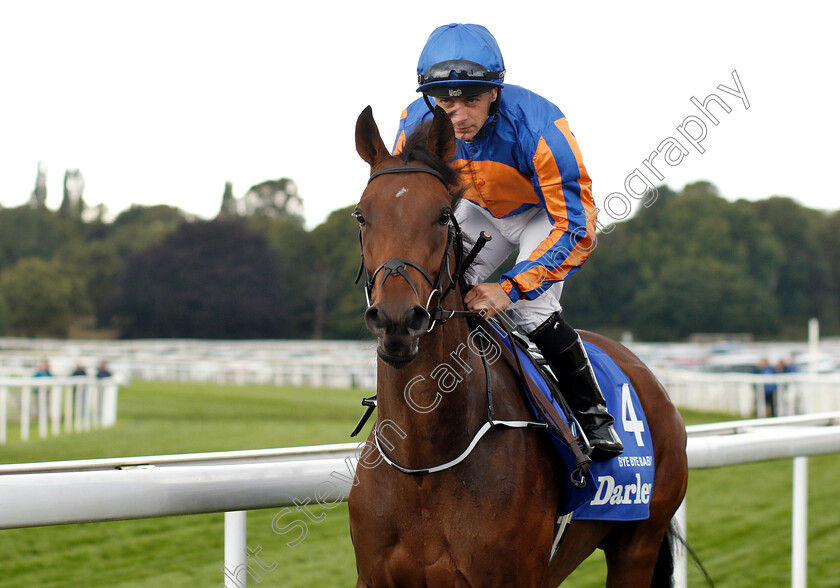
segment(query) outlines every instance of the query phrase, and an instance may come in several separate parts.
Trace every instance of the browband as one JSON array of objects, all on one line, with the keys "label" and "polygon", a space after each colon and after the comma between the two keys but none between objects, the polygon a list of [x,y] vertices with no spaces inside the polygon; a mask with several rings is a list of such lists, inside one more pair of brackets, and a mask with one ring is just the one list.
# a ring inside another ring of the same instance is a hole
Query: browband
[{"label": "browband", "polygon": [[371,175],[368,181],[368,184],[375,178],[381,175],[396,173],[411,173],[418,172],[431,174],[440,180],[444,185],[448,187],[447,183],[443,176],[440,173],[433,169],[425,167],[405,165],[406,166],[396,166],[382,169],[375,172]]}]

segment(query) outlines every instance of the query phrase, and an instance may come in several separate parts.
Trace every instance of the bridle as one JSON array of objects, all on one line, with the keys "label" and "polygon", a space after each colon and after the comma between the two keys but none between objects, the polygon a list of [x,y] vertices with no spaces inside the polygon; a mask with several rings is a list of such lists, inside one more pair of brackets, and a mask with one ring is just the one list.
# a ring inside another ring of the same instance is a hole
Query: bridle
[{"label": "bridle", "polygon": [[[453,214],[449,214],[447,241],[437,278],[433,279],[427,270],[411,260],[395,257],[381,264],[370,274],[365,264],[361,227],[359,235],[361,250],[361,262],[356,278],[356,284],[365,273],[365,291],[368,309],[371,305],[371,294],[376,278],[380,272],[385,271],[380,290],[389,276],[400,276],[407,281],[415,295],[419,298],[419,291],[405,268],[410,267],[418,271],[432,288],[425,307],[430,319],[429,333],[438,324],[457,317],[472,320],[483,315],[482,311],[448,310],[441,308],[441,302],[459,283],[461,277],[484,245],[491,238],[486,234],[482,234],[467,256],[463,257],[463,240],[461,230]],[[455,458],[445,463],[426,468],[410,468],[402,466],[391,459],[381,445],[377,428],[373,428],[373,439],[376,447],[383,459],[391,466],[404,474],[421,475],[443,471],[455,466],[466,459],[485,433],[494,427],[523,428],[546,430],[550,427],[544,422],[521,420],[498,420],[494,418],[490,370],[486,356],[480,353],[484,369],[487,404],[487,419],[475,434],[467,447]],[[433,169],[419,166],[403,165],[381,169],[373,173],[368,180],[368,184],[380,175],[396,173],[427,173],[439,179],[448,190],[447,182],[441,174]],[[376,396],[361,400],[366,409],[350,437],[356,436],[376,407]],[[589,468],[589,461],[586,457],[570,475],[572,485],[582,487],[586,483],[584,475]],[[454,272],[450,272],[449,258],[454,248],[456,258]],[[513,349],[521,379],[525,377],[524,372],[515,349]],[[449,276],[449,284],[443,289],[443,275]],[[432,299],[438,294],[437,304],[431,308]],[[512,341],[513,334],[504,326],[507,335]],[[556,549],[552,548],[552,557]]]},{"label": "bridle", "polygon": [[[472,311],[442,309],[441,302],[457,286],[466,267],[463,255],[463,239],[461,231],[454,214],[449,214],[447,240],[437,277],[433,279],[427,270],[411,260],[395,257],[379,265],[372,273],[368,272],[365,263],[361,227],[359,234],[361,253],[360,266],[355,280],[357,284],[365,273],[365,291],[367,307],[370,308],[373,295],[373,288],[378,275],[384,271],[383,277],[378,287],[380,291],[390,276],[401,276],[409,284],[416,297],[420,297],[419,290],[405,269],[410,267],[417,271],[432,288],[424,308],[429,315],[430,325],[427,332],[431,331],[436,324],[442,324],[451,318],[475,316],[479,313]],[[410,165],[401,165],[382,169],[373,173],[368,180],[368,184],[380,175],[400,173],[427,173],[440,180],[448,192],[448,185],[442,174],[432,168]],[[450,267],[450,257],[454,249],[455,263],[454,272]],[[449,282],[444,289],[443,284],[445,275],[449,277]],[[437,295],[437,303],[432,307],[432,301]]]}]

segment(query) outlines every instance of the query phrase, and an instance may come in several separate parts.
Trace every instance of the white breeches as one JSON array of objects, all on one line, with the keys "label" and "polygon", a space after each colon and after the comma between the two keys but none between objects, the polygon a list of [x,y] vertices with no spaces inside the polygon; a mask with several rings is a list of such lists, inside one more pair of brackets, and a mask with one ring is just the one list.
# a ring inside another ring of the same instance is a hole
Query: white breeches
[{"label": "white breeches", "polygon": [[[508,218],[496,218],[479,206],[467,200],[461,200],[455,211],[455,216],[460,226],[464,240],[464,253],[469,251],[481,231],[487,231],[492,238],[483,248],[465,275],[466,282],[472,286],[483,282],[518,248],[517,264],[525,259],[546,239],[553,227],[545,210],[540,208],[534,208]],[[505,312],[525,334],[530,334],[554,313],[563,310],[559,301],[564,282],[557,282],[534,300],[521,299],[514,303]]]}]

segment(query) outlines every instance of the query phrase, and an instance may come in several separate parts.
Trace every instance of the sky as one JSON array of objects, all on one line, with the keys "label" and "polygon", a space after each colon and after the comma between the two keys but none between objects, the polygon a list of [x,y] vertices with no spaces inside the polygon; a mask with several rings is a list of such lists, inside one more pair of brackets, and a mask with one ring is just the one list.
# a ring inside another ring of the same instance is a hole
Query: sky
[{"label": "sky", "polygon": [[[111,217],[133,205],[169,204],[205,220],[217,215],[227,180],[237,198],[262,181],[284,177],[296,181],[309,228],[321,223],[331,211],[356,203],[370,171],[354,150],[354,124],[361,111],[370,104],[387,146],[393,144],[401,111],[415,98],[417,58],[432,29],[451,22],[475,22],[488,27],[500,44],[507,70],[506,83],[524,86],[548,98],[563,110],[580,147],[605,224],[643,205],[629,192],[642,189],[641,176],[678,190],[691,181],[710,180],[728,200],[789,196],[808,207],[829,210],[840,208],[834,170],[838,168],[840,128],[835,103],[840,93],[836,62],[840,52],[835,13],[824,2],[589,2],[560,1],[427,3],[383,2],[313,2],[178,0],[136,2],[8,0],[0,3],[0,204],[9,208],[29,202],[40,162],[47,167],[49,209],[61,205],[64,170],[79,168],[85,179],[84,200],[89,205],[105,204]],[[670,137],[683,144],[687,152],[671,151],[672,166],[663,161]],[[712,93],[722,101],[706,103],[716,125],[691,101],[704,102]],[[677,128],[701,139],[694,146]]]}]

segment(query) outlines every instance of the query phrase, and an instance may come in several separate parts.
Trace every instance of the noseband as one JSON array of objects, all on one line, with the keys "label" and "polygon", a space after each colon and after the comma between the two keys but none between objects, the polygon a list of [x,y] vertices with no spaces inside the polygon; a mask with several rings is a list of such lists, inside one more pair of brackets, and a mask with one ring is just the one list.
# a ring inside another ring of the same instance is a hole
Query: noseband
[{"label": "noseband", "polygon": [[[431,321],[428,332],[437,324],[441,324],[447,320],[456,316],[470,316],[476,313],[469,311],[444,310],[439,303],[456,287],[465,268],[462,267],[463,255],[463,242],[460,228],[453,214],[451,214],[448,224],[447,242],[437,277],[433,279],[427,270],[411,260],[395,257],[381,264],[371,273],[366,271],[361,230],[359,234],[360,246],[362,246],[360,266],[356,278],[356,284],[365,273],[365,293],[368,307],[371,307],[372,292],[374,284],[379,273],[384,271],[383,278],[378,288],[380,290],[390,276],[401,276],[407,282],[419,300],[419,290],[406,271],[406,267],[410,267],[418,271],[432,288],[431,292],[424,307]],[[448,186],[443,176],[435,170],[425,167],[405,165],[386,168],[376,171],[369,177],[368,184],[380,175],[398,173],[426,173],[432,175],[442,182],[448,193]],[[454,273],[450,272],[449,257],[454,248],[456,259]],[[444,274],[449,277],[449,284],[443,289]],[[432,299],[438,295],[438,304],[431,308]]]}]

